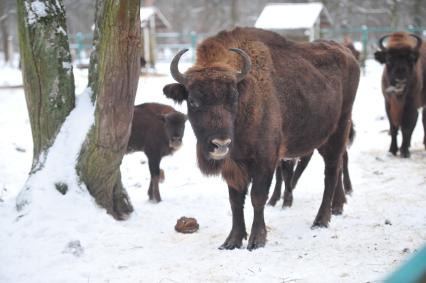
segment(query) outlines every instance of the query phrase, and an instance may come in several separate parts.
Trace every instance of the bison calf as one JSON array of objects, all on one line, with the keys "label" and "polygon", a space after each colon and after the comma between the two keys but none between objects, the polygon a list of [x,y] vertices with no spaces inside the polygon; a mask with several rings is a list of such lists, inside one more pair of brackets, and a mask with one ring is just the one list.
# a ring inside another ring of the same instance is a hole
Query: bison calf
[{"label": "bison calf", "polygon": [[164,178],[163,172],[160,168],[161,159],[165,156],[173,153],[181,147],[185,127],[185,123],[187,119],[186,115],[169,106],[156,103],[147,103],[134,106],[134,114],[132,124],[131,133],[127,149],[127,153],[138,151],[144,151],[148,159],[151,178],[148,193],[149,199],[156,202],[160,202],[161,198],[159,190],[159,185],[160,179]]}]

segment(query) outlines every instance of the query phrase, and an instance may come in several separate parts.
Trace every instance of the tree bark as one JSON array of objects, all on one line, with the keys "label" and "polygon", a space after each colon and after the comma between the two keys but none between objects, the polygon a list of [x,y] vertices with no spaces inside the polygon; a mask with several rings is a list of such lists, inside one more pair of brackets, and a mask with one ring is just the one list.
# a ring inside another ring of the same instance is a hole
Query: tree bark
[{"label": "tree bark", "polygon": [[105,1],[97,0],[96,7],[94,40],[95,52],[92,53],[89,73],[89,85],[93,92],[92,101],[96,103],[95,114],[95,123],[90,131],[81,151],[77,166],[77,172],[98,204],[105,208],[115,219],[125,219],[133,210],[132,206],[121,181],[120,165],[127,148],[133,114],[133,109],[139,75],[140,37],[140,0],[109,0]]},{"label": "tree bark", "polygon": [[31,0],[17,0],[18,16],[18,27],[23,78],[25,93],[31,126],[34,147],[33,152],[33,160],[30,175],[42,168],[49,148],[52,144],[63,122],[75,105],[74,84],[74,79],[72,70],[71,57],[66,29],[65,11],[62,1],[50,0],[39,0],[36,7]]},{"label": "tree bark", "polygon": [[2,48],[4,56],[4,61],[5,63],[9,63],[10,59],[9,54],[10,54],[9,47],[9,42],[8,21],[8,13],[9,11],[7,10],[6,3],[0,1],[0,29],[2,40]]}]

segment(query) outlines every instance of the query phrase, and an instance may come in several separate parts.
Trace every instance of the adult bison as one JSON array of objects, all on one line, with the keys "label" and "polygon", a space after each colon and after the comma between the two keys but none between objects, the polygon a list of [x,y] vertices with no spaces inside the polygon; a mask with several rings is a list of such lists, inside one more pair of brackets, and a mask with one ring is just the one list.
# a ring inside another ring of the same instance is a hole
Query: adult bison
[{"label": "adult bison", "polygon": [[[410,157],[410,153],[409,149],[411,141],[411,137],[417,121],[418,115],[417,109],[426,105],[426,45],[422,43],[422,39],[416,35],[403,32],[397,32],[395,33],[386,35],[380,38],[379,43],[380,50],[375,53],[375,59],[379,62],[385,65],[382,77],[382,91],[385,98],[385,106],[387,115],[390,125],[391,143],[389,151],[395,156],[398,151],[397,135],[400,127],[402,134],[402,143],[400,149],[400,155],[405,158]],[[425,132],[424,143],[426,147],[426,108],[423,108],[423,125]],[[383,41],[388,38],[387,46],[385,48]]]},{"label": "adult bison", "polygon": [[154,202],[160,202],[161,198],[159,188],[159,183],[164,177],[164,173],[160,168],[160,164],[163,157],[172,154],[181,147],[185,128],[185,123],[187,119],[186,115],[167,105],[156,103],[146,103],[134,106],[134,113],[132,123],[130,136],[127,149],[127,153],[139,151],[143,151],[147,157],[151,179],[148,191],[149,199]]},{"label": "adult bison", "polygon": [[243,238],[247,236],[243,212],[245,197],[249,183],[252,182],[251,195],[254,217],[247,248],[251,250],[265,245],[267,233],[264,218],[264,208],[275,169],[280,159],[304,156],[317,148],[325,160],[325,187],[323,200],[313,226],[326,227],[331,219],[331,202],[335,189],[349,131],[352,108],[359,79],[359,68],[355,59],[346,48],[334,42],[294,43],[273,32],[252,28],[236,28],[231,31],[224,31],[203,41],[198,47],[195,65],[183,74],[178,71],[178,61],[186,50],[180,51],[171,62],[171,74],[178,83],[166,85],[163,90],[166,96],[177,102],[187,101],[189,119],[197,140],[197,159],[200,170],[207,175],[221,174],[227,183],[232,213],[232,230],[220,249],[232,249],[241,247]]}]

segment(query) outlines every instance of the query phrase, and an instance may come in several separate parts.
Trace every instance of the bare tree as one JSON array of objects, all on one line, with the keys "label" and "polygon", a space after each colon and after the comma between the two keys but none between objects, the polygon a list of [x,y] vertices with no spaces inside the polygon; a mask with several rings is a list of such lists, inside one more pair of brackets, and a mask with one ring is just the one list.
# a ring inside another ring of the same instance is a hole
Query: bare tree
[{"label": "bare tree", "polygon": [[77,168],[80,176],[90,192],[101,206],[105,207],[110,214],[118,219],[124,219],[133,209],[121,181],[120,165],[126,150],[131,128],[131,122],[133,115],[133,108],[139,75],[140,22],[139,17],[140,4],[139,0],[112,1],[96,0],[95,31],[94,38],[96,49],[91,57],[89,81],[89,85],[93,91],[92,101],[96,101],[95,124],[89,134],[81,152]]},{"label": "bare tree", "polygon": [[[94,40],[95,51],[92,53],[89,80],[89,87],[93,90],[91,99],[95,106],[95,121],[82,147],[76,170],[82,181],[98,203],[117,219],[124,219],[133,209],[122,185],[119,167],[127,146],[139,73],[140,20],[139,16],[140,0],[96,0],[96,18]],[[33,165],[30,173],[30,177],[43,169],[46,158],[65,119],[74,107],[75,92],[69,45],[66,30],[64,5],[61,0],[18,0],[18,10],[20,49],[23,66],[24,85],[34,144]],[[67,184],[54,184],[64,195],[67,191]],[[19,198],[17,205],[19,209],[28,204],[26,198]],[[31,187],[25,186],[23,192],[30,191]]]},{"label": "bare tree", "polygon": [[37,5],[29,0],[18,0],[18,24],[23,77],[25,93],[31,126],[33,141],[33,160],[30,175],[42,169],[45,161],[46,155],[65,119],[73,108],[75,104],[74,87],[74,79],[71,64],[71,57],[66,32],[65,11],[61,1],[39,1]]}]

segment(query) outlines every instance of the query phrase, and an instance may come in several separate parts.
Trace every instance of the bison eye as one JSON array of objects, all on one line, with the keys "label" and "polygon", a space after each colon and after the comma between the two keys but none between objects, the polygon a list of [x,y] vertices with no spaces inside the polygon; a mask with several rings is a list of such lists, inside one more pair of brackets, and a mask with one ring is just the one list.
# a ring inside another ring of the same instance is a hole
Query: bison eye
[{"label": "bison eye", "polygon": [[189,105],[193,108],[195,109],[199,107],[200,105],[200,103],[192,98],[190,97],[189,96],[188,101]]}]

